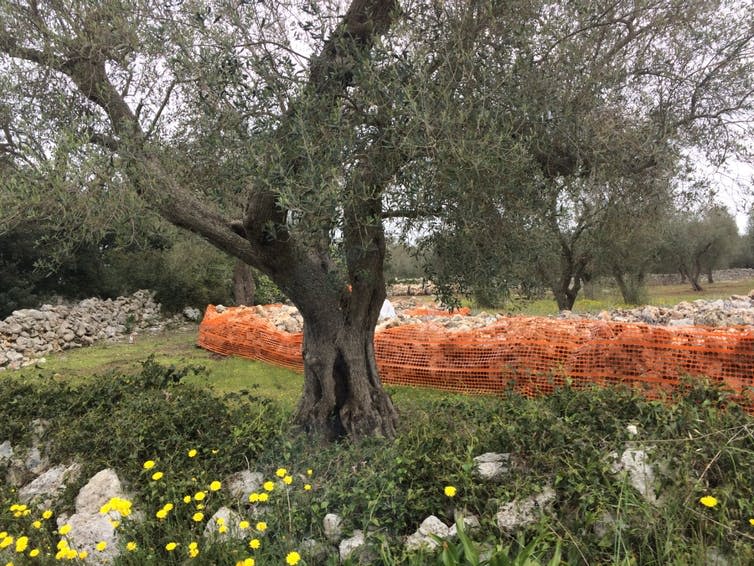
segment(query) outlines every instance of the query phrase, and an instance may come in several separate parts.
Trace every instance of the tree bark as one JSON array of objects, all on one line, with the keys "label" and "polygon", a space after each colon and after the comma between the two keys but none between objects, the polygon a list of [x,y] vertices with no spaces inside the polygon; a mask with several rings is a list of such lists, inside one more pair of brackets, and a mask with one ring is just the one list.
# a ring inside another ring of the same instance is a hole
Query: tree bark
[{"label": "tree bark", "polygon": [[305,383],[295,420],[304,430],[332,441],[348,436],[353,440],[370,436],[395,437],[397,414],[388,395],[382,387],[374,356],[373,330],[366,328],[363,323],[350,321],[339,312],[323,312],[315,319],[305,318],[303,354],[305,367]]},{"label": "tree bark", "polygon": [[628,273],[626,276],[618,268],[613,271],[613,276],[620,290],[623,300],[627,304],[635,305],[642,303],[644,298],[644,284],[645,274],[642,272],[635,274]]},{"label": "tree bark", "polygon": [[236,306],[242,305],[251,306],[254,304],[255,289],[255,284],[251,267],[240,259],[236,261],[233,272],[233,285],[234,301]]},{"label": "tree bark", "polygon": [[684,278],[688,280],[691,286],[694,291],[700,292],[704,290],[699,282],[699,278],[701,273],[701,269],[694,269],[690,272],[685,268],[681,268],[681,273]]}]

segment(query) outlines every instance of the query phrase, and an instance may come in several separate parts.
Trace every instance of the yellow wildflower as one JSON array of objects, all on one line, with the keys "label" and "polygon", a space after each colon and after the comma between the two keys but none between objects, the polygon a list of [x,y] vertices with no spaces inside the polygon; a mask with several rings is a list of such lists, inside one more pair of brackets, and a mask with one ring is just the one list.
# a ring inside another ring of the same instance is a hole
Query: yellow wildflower
[{"label": "yellow wildflower", "polygon": [[248,529],[250,527],[250,523],[248,521],[244,520],[241,520],[239,524],[239,528],[242,530]]},{"label": "yellow wildflower", "polygon": [[274,490],[274,484],[272,481],[268,481],[263,484],[263,487],[266,491],[270,492]]},{"label": "yellow wildflower", "polygon": [[95,545],[95,549],[100,552],[104,551],[105,550],[107,546],[107,542],[105,541],[100,541]]},{"label": "yellow wildflower", "polygon": [[249,502],[254,503],[256,503],[259,499],[259,494],[252,492],[248,497]]},{"label": "yellow wildflower", "polygon": [[284,468],[278,468],[275,473],[279,478],[282,478],[288,474],[287,470]]},{"label": "yellow wildflower", "polygon": [[38,529],[40,529],[42,526],[42,522],[39,520],[35,520],[32,524],[33,528]]},{"label": "yellow wildflower", "polygon": [[190,558],[194,558],[199,555],[200,551],[199,550],[198,543],[196,542],[191,542],[188,546],[188,554]]},{"label": "yellow wildflower", "polygon": [[255,566],[255,562],[254,558],[248,557],[243,560],[241,560],[237,561],[235,566]]},{"label": "yellow wildflower", "polygon": [[202,491],[198,491],[194,496],[194,500],[199,501],[200,501],[204,500],[206,496],[206,492]]},{"label": "yellow wildflower", "polygon": [[21,536],[16,540],[15,549],[16,553],[23,553],[28,547],[29,540],[27,536]]},{"label": "yellow wildflower", "polygon": [[456,495],[457,491],[455,487],[449,485],[444,488],[444,494],[448,497],[453,497]]},{"label": "yellow wildflower", "polygon": [[187,495],[183,497],[183,502],[187,504],[192,502],[192,497],[189,495]]},{"label": "yellow wildflower", "polygon": [[220,490],[222,485],[221,482],[216,480],[216,481],[211,482],[210,486],[209,487],[210,491],[216,491]]},{"label": "yellow wildflower", "polygon": [[754,518],[749,518],[749,524],[752,526],[754,526]]},{"label": "yellow wildflower", "polygon": [[83,550],[78,553],[78,558],[82,560],[85,560],[88,556],[88,551],[84,550]]},{"label": "yellow wildflower", "polygon": [[714,507],[718,504],[718,500],[715,497],[711,496],[705,496],[701,498],[700,498],[699,502],[703,505],[709,508],[713,508]]},{"label": "yellow wildflower", "polygon": [[130,552],[131,552],[135,551],[138,547],[137,543],[134,541],[129,541],[126,545],[126,550]]},{"label": "yellow wildflower", "polygon": [[286,556],[286,564],[291,565],[289,566],[294,566],[300,562],[301,558],[301,557],[299,553],[295,551],[290,551]]},{"label": "yellow wildflower", "polygon": [[119,527],[120,525],[120,521],[111,519],[109,522],[114,529]]},{"label": "yellow wildflower", "polygon": [[219,525],[218,532],[221,534],[227,533],[227,526],[223,525],[221,525],[220,527]]},{"label": "yellow wildflower", "polygon": [[165,474],[161,471],[158,471],[151,475],[152,480],[157,481],[161,479],[164,475]]},{"label": "yellow wildflower", "polygon": [[42,513],[42,517],[44,520],[48,520],[49,519],[53,516],[53,512],[51,510],[47,509]]},{"label": "yellow wildflower", "polygon": [[304,490],[307,491],[311,490],[312,488],[313,487],[309,484],[305,484],[303,487]]},{"label": "yellow wildflower", "polygon": [[258,538],[254,538],[249,541],[249,547],[255,550],[260,548],[261,546],[261,542]]},{"label": "yellow wildflower", "polygon": [[283,478],[283,482],[287,485],[289,485],[291,484],[293,480],[292,476],[288,475],[287,475]]},{"label": "yellow wildflower", "polygon": [[192,448],[193,449],[188,450],[188,452],[187,454],[189,458],[194,458],[197,454],[197,450]]},{"label": "yellow wildflower", "polygon": [[192,519],[192,520],[196,522],[200,522],[203,520],[204,516],[205,515],[201,512],[197,512],[193,514]]},{"label": "yellow wildflower", "polygon": [[258,530],[260,532],[264,532],[267,528],[267,523],[263,521],[261,521],[256,524],[256,530]]},{"label": "yellow wildflower", "polygon": [[148,460],[143,463],[143,468],[146,470],[152,469],[156,464],[157,463],[153,460]]},{"label": "yellow wildflower", "polygon": [[205,505],[203,504],[197,504],[196,507],[197,510],[203,510],[205,507]]},{"label": "yellow wildflower", "polygon": [[259,493],[258,501],[263,503],[268,501],[269,497],[270,496],[266,493],[261,493],[260,495]]},{"label": "yellow wildflower", "polygon": [[312,476],[313,472],[313,470],[308,468],[306,472],[307,476]]},{"label": "yellow wildflower", "polygon": [[1,540],[0,541],[0,549],[5,548],[9,546],[14,543],[14,539],[15,540],[13,536],[7,536]]},{"label": "yellow wildflower", "polygon": [[29,557],[33,557],[31,558],[37,557],[40,553],[41,552],[39,548],[33,548],[29,553]]},{"label": "yellow wildflower", "polygon": [[172,542],[168,542],[165,546],[165,548],[168,552],[172,552],[178,545],[178,543],[174,542],[170,541]]},{"label": "yellow wildflower", "polygon": [[61,535],[65,535],[70,532],[71,528],[71,524],[65,524],[58,529],[58,533]]},{"label": "yellow wildflower", "polygon": [[160,508],[155,514],[157,518],[162,520],[166,518],[168,514],[167,510],[163,508]]}]

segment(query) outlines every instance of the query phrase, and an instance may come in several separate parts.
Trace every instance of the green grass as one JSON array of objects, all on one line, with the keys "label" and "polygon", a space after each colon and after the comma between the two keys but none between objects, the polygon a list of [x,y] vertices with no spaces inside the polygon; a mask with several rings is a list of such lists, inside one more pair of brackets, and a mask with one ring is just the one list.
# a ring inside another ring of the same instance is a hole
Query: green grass
[{"label": "green grass", "polygon": [[[691,302],[699,299],[712,300],[728,298],[732,295],[747,295],[754,287],[754,279],[716,282],[712,284],[702,283],[704,290],[700,292],[695,292],[687,285],[652,285],[647,288],[648,299],[647,303],[653,305],[667,307],[673,306],[683,301]],[[598,312],[615,308],[632,308],[636,306],[623,303],[620,294],[617,289],[608,287],[596,290],[593,298],[585,298],[582,293],[577,299],[573,307],[573,312]],[[550,297],[532,301],[517,303],[513,309],[509,308],[497,309],[501,312],[508,312],[536,316],[544,316],[558,314],[558,309],[554,300]]]},{"label": "green grass", "polygon": [[248,390],[279,402],[291,409],[301,394],[304,379],[301,374],[282,368],[242,358],[220,356],[196,346],[197,331],[193,329],[138,336],[133,343],[99,343],[92,346],[48,355],[45,363],[41,368],[29,367],[16,372],[20,375],[41,375],[48,378],[61,379],[76,383],[108,374],[134,374],[140,370],[140,362],[153,355],[155,361],[163,365],[202,366],[208,369],[206,373],[188,376],[185,381],[209,387],[220,393]]}]

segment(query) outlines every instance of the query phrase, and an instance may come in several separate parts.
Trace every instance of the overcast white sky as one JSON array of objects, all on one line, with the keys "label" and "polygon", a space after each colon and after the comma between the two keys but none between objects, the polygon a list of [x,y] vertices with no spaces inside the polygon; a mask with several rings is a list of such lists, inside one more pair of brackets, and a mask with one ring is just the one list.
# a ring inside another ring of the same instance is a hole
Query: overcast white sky
[{"label": "overcast white sky", "polygon": [[742,235],[746,231],[748,220],[748,211],[754,203],[754,166],[741,162],[733,162],[713,174],[713,185],[717,192],[717,199],[727,207],[736,219],[739,231]]}]

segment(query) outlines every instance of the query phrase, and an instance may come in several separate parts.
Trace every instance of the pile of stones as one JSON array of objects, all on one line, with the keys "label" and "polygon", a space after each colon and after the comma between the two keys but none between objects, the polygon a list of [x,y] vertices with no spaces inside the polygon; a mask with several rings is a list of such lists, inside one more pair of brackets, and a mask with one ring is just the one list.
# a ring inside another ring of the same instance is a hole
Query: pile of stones
[{"label": "pile of stones", "polygon": [[[623,322],[637,322],[655,325],[680,326],[689,325],[715,326],[754,325],[754,289],[747,295],[735,295],[727,299],[713,300],[698,300],[691,302],[682,302],[672,307],[643,306],[632,309],[615,309],[595,314],[563,311],[555,318],[564,319],[590,319]],[[428,324],[433,328],[451,332],[463,332],[492,325],[501,320],[506,315],[482,312],[475,315],[425,315],[417,316],[410,313],[415,307],[428,305],[410,300],[403,301],[399,299],[394,304],[397,317],[381,320],[376,327],[377,332],[400,325],[419,324]],[[291,333],[303,332],[303,319],[295,307],[284,305],[253,306],[256,315],[265,318],[281,331]]]},{"label": "pile of stones", "polygon": [[40,362],[45,354],[88,345],[101,340],[116,341],[131,338],[138,332],[160,332],[169,321],[162,317],[159,304],[155,302],[152,292],[141,290],[130,296],[103,300],[95,298],[90,298],[73,305],[55,305],[46,304],[37,309],[17,310],[0,323],[0,369],[15,369]]},{"label": "pile of stones", "polygon": [[596,315],[573,314],[565,311],[560,314],[560,318],[593,318],[623,322],[641,322],[655,325],[682,326],[690,325],[713,326],[754,325],[754,289],[747,296],[741,295],[734,295],[727,299],[711,300],[698,300],[691,302],[682,302],[672,307],[644,306],[632,309],[617,309],[610,311],[604,311]]}]

